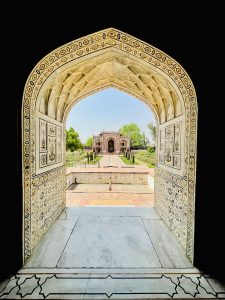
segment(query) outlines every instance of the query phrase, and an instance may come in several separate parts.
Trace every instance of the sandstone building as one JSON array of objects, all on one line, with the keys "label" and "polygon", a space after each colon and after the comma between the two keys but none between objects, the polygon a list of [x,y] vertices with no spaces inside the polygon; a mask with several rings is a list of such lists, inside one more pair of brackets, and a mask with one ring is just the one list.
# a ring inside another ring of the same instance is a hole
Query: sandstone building
[{"label": "sandstone building", "polygon": [[98,136],[93,136],[93,151],[95,151],[98,153],[107,154],[112,153],[117,154],[122,153],[126,151],[130,151],[130,139],[131,138],[122,136],[119,132],[114,132],[109,131],[105,132],[101,132]]}]

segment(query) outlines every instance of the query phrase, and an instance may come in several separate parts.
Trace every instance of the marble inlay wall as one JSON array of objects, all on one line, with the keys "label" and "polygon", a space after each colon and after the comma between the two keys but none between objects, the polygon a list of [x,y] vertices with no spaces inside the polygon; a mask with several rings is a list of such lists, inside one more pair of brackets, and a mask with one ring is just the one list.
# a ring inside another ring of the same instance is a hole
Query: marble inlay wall
[{"label": "marble inlay wall", "polygon": [[154,201],[155,207],[158,213],[168,226],[175,234],[182,247],[187,251],[187,218],[188,212],[187,185],[187,181],[183,177],[161,169],[159,168],[155,168],[155,199]]},{"label": "marble inlay wall", "polygon": [[31,228],[31,251],[33,249],[52,223],[55,221],[65,207],[65,199],[66,183],[65,167],[61,167],[45,173],[41,175],[35,176],[32,181],[32,192],[31,215],[32,219]]}]

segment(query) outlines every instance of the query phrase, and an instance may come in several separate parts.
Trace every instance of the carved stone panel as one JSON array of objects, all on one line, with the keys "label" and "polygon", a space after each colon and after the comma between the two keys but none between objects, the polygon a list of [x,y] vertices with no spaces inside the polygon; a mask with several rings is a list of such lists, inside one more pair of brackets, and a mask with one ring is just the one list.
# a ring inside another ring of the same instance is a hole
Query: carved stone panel
[{"label": "carved stone panel", "polygon": [[39,114],[37,118],[37,123],[36,129],[38,134],[39,140],[37,144],[36,151],[37,158],[36,167],[36,174],[39,174],[43,172],[48,171],[63,164],[62,156],[63,142],[62,127],[62,123],[58,122],[47,117],[43,115]]},{"label": "carved stone panel", "polygon": [[177,124],[175,124],[174,127],[174,150],[173,148],[174,153],[179,154],[180,154],[181,142],[181,124],[179,123]]},{"label": "carved stone panel", "polygon": [[158,163],[161,165],[165,165],[166,167],[170,167],[173,169],[181,170],[182,168],[181,163],[182,165],[181,158],[181,149],[182,145],[181,144],[181,140],[182,122],[177,122],[173,124],[171,124],[166,126],[166,124],[162,125],[165,127],[159,129],[159,138]]},{"label": "carved stone panel", "polygon": [[165,164],[169,166],[172,166],[173,164],[172,158],[173,146],[173,138],[171,137],[169,138],[165,138],[165,148],[164,152],[165,158]]},{"label": "carved stone panel", "polygon": [[40,120],[40,125],[39,136],[40,136],[39,140],[40,146],[39,145],[40,152],[46,152],[47,150],[47,122],[41,119]]}]

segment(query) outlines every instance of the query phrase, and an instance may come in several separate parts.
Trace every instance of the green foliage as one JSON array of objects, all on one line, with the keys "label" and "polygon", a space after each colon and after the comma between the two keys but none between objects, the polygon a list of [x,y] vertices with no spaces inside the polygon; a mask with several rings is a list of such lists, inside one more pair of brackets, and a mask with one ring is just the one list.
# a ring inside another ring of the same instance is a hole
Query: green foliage
[{"label": "green foliage", "polygon": [[91,154],[84,151],[80,149],[78,150],[73,151],[75,152],[67,151],[66,154],[66,167],[72,167],[76,166],[76,164],[80,165],[84,165],[88,163],[92,164],[96,164],[102,157],[103,156],[97,156],[97,155],[93,153],[93,160],[90,160],[90,158]]},{"label": "green foliage", "polygon": [[134,163],[130,160],[129,160],[125,157],[121,156],[120,159],[127,165],[131,165]]},{"label": "green foliage", "polygon": [[131,155],[131,159],[127,159],[126,157],[120,156],[121,159],[125,164],[130,165],[144,165],[150,168],[154,168],[155,166],[155,162],[156,156],[155,152],[151,153],[146,150],[141,150],[143,151],[138,151],[134,156],[133,152]]},{"label": "green foliage", "polygon": [[93,143],[93,136],[92,136],[88,138],[85,145],[88,147],[92,147]]},{"label": "green foliage", "polygon": [[139,164],[144,164],[151,168],[152,167],[156,166],[155,165],[156,156],[155,152],[151,153],[146,150],[142,150],[144,151],[139,151],[135,156],[136,163],[137,162],[139,162]]},{"label": "green foliage", "polygon": [[155,144],[156,138],[156,127],[151,121],[147,126],[150,131],[151,136],[152,138],[152,140]]},{"label": "green foliage", "polygon": [[89,162],[91,163],[89,164],[95,164],[99,162],[101,160],[102,156],[95,156],[93,160]]},{"label": "green foliage", "polygon": [[146,138],[142,131],[141,130],[138,126],[138,125],[134,123],[130,123],[125,125],[119,129],[119,132],[124,136],[130,137],[131,141],[131,146],[134,147],[145,147],[147,142]]},{"label": "green foliage", "polygon": [[86,158],[86,153],[84,152],[80,149],[78,150],[73,151],[75,152],[67,151],[66,154],[66,165],[67,167],[71,167],[75,166],[76,163],[85,163],[86,161],[85,156]]},{"label": "green foliage", "polygon": [[70,129],[67,131],[66,129],[66,150],[71,150],[69,151],[73,152],[78,149],[83,149],[83,146],[80,140],[79,135],[71,126]]},{"label": "green foliage", "polygon": [[147,149],[148,152],[150,153],[154,153],[156,148],[154,147],[156,146],[149,146]]},{"label": "green foliage", "polygon": [[149,145],[149,140],[146,136],[144,132],[142,132],[142,144],[145,148],[146,147]]}]

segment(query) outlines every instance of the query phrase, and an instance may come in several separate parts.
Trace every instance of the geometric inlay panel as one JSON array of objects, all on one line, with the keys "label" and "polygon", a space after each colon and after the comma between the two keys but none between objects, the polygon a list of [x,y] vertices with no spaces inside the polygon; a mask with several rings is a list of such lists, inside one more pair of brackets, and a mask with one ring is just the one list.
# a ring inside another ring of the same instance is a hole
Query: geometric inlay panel
[{"label": "geometric inlay panel", "polygon": [[185,299],[193,299],[197,298],[206,299],[224,299],[225,295],[225,288],[222,284],[219,288],[211,284],[209,277],[199,273],[191,274],[173,272],[169,273],[145,274],[112,274],[108,273],[102,274],[82,274],[77,273],[57,274],[53,270],[51,274],[45,274],[35,273],[27,274],[18,274],[9,279],[5,286],[0,292],[0,299],[20,299],[25,297],[25,299],[152,299],[170,299],[174,298]]}]

